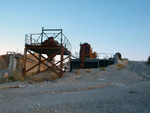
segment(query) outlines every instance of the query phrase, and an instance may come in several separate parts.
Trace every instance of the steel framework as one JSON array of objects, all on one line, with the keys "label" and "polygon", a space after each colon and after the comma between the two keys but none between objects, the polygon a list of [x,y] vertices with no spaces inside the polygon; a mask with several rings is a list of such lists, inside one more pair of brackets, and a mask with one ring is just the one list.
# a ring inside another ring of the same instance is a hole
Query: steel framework
[{"label": "steel framework", "polygon": [[[65,59],[68,59],[68,67],[70,67],[71,51],[71,45],[69,41],[64,34],[63,35],[62,29],[46,29],[42,28],[42,33],[30,34],[26,34],[25,37],[25,43],[24,56],[24,60],[23,75],[25,76],[27,72],[28,72],[34,68],[38,66],[37,74],[38,73],[51,69],[50,70],[54,72],[60,77],[62,77],[63,73],[63,62],[67,60]],[[32,56],[38,60],[38,63],[33,66],[32,67],[27,69],[26,62],[27,64],[27,53],[31,54]],[[42,43],[50,37],[54,37],[54,39],[58,41],[58,45],[56,46],[43,46]],[[61,56],[60,57],[60,60],[57,62],[52,62],[52,59],[57,55]],[[40,69],[40,65],[43,64],[47,67],[46,69],[41,71]],[[33,53],[38,53],[39,55],[39,57],[38,57]],[[51,66],[44,62],[47,61]],[[45,58],[45,53],[48,56],[46,57]],[[43,60],[40,59],[43,58]],[[66,56],[65,58],[63,57]]]}]

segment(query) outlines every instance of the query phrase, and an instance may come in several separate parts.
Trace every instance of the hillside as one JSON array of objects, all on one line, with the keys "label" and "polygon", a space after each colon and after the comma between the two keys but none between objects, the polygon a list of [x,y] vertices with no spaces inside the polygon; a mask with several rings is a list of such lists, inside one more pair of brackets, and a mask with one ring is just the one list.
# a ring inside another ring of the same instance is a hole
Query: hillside
[{"label": "hillside", "polygon": [[42,112],[49,113],[67,113],[65,112],[74,113],[98,113],[105,112],[112,113],[110,112],[121,113],[119,112],[128,113],[133,113],[142,112],[146,113],[150,111],[150,89],[149,91],[150,85],[150,66],[143,62],[132,61],[128,62],[124,62],[118,65],[111,65],[106,68],[88,69],[73,70],[75,71],[69,73],[65,73],[63,77],[54,81],[47,81],[36,83],[29,84],[28,81],[20,82],[15,82],[3,84],[0,84],[0,112],[10,113],[11,112],[29,112],[33,113],[35,112],[44,113]]}]

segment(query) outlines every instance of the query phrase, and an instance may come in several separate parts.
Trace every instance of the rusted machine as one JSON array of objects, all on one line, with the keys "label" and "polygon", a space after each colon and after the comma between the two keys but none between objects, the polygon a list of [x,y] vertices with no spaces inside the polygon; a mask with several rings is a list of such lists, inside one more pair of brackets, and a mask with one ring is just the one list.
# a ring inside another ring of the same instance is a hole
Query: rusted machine
[{"label": "rusted machine", "polygon": [[[59,41],[54,40],[54,38],[53,37],[49,37],[48,39],[41,43],[43,44],[40,44],[44,47],[55,47],[59,45],[58,42]],[[51,51],[47,53],[48,58],[51,54],[52,54],[56,52],[58,50],[51,50]],[[51,61],[54,59],[52,58],[50,59],[48,60]]]},{"label": "rusted machine", "polygon": [[42,46],[57,46],[58,45],[58,41],[54,40],[54,38],[53,37],[49,37],[48,39],[43,42],[42,41]]},{"label": "rusted machine", "polygon": [[[100,58],[99,55],[100,54],[96,52],[92,52],[92,50],[91,45],[87,43],[82,43],[84,44],[80,44],[80,51],[79,60],[78,58],[74,59],[71,59],[70,70],[71,71],[74,69],[82,69],[80,68],[84,69],[97,68],[102,67],[106,67],[106,66],[114,64],[115,60],[115,58],[113,57],[108,58],[110,57],[106,58],[108,59],[104,58]],[[101,53],[104,54],[108,54],[106,53]],[[117,57],[120,58],[120,56]]]},{"label": "rusted machine", "polygon": [[83,43],[85,44],[80,44],[80,58],[81,64],[81,68],[84,68],[84,60],[89,58],[90,59],[91,58],[92,59],[97,57],[97,53],[95,52],[92,53],[91,45],[87,43]]}]

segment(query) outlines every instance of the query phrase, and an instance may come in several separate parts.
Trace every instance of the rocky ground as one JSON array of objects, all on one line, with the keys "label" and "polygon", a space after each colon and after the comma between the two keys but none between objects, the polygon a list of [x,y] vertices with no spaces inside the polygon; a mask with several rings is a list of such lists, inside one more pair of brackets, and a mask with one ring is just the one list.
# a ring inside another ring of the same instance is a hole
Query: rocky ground
[{"label": "rocky ground", "polygon": [[74,72],[64,74],[63,78],[53,81],[46,81],[38,83],[28,83],[28,81],[20,82],[15,82],[0,84],[0,113],[45,113],[104,113],[106,112],[111,113],[142,113],[149,113],[150,109],[150,67],[144,62],[137,62],[131,61],[122,65],[113,65],[106,68],[91,69],[79,70],[74,70]]}]

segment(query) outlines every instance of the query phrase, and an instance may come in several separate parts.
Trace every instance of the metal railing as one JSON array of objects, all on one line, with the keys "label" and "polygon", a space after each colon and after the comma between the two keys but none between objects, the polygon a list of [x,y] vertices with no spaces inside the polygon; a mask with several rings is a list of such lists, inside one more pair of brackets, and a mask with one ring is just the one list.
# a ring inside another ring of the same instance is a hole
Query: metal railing
[{"label": "metal railing", "polygon": [[[58,41],[58,44],[62,45],[64,47],[70,51],[71,51],[71,44],[70,42],[62,32],[62,29],[46,29],[42,28],[42,33],[27,34],[25,36],[25,45],[40,46],[41,46],[42,42],[43,42],[49,38],[49,37],[53,37],[54,39],[54,40]],[[48,32],[50,33],[45,33]]]},{"label": "metal railing", "polygon": [[100,59],[107,59],[114,58],[114,54],[112,53],[97,53],[97,58]]}]

